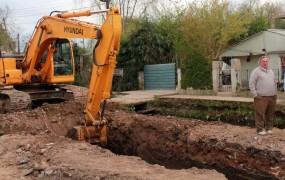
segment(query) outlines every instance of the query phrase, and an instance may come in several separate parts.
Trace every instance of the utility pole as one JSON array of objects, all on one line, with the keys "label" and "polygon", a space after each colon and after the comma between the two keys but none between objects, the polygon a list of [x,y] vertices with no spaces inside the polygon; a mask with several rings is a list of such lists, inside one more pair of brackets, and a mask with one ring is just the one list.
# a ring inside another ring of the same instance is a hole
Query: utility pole
[{"label": "utility pole", "polygon": [[110,0],[106,0],[106,9],[109,9],[109,6]]},{"label": "utility pole", "polygon": [[20,37],[19,39],[19,34],[17,34],[18,46],[18,54],[20,54],[20,39],[19,41]]},{"label": "utility pole", "polygon": [[102,2],[106,2],[106,9],[109,9],[109,6],[110,0],[99,0]]}]

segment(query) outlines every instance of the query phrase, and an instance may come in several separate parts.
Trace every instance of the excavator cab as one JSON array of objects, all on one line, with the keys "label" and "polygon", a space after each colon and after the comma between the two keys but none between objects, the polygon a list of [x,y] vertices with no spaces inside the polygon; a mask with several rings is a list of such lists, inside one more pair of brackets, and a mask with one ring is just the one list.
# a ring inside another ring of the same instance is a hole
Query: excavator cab
[{"label": "excavator cab", "polygon": [[73,51],[72,44],[70,40],[70,39],[63,38],[57,39],[56,38],[45,52],[42,57],[40,63],[41,64],[39,70],[43,72],[44,72],[45,69],[47,71],[43,74],[46,74],[46,78],[47,79],[43,80],[49,83],[62,83],[73,82],[74,80],[75,69]]},{"label": "excavator cab", "polygon": [[73,68],[74,64],[72,49],[72,46],[69,40],[67,39],[57,39],[55,43],[55,50],[53,54],[53,62],[54,76],[70,76],[74,74]]}]

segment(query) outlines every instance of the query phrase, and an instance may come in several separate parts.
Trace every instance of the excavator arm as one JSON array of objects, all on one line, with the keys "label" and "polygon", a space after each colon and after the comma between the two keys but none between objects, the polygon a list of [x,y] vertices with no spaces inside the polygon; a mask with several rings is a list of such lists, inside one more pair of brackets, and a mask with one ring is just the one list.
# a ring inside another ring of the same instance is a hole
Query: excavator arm
[{"label": "excavator arm", "polygon": [[101,28],[102,36],[98,42],[95,49],[94,58],[94,62],[92,66],[92,72],[89,89],[86,108],[85,111],[85,120],[82,126],[79,126],[73,129],[73,134],[76,134],[74,139],[81,140],[85,140],[91,143],[99,143],[103,146],[107,144],[107,125],[108,121],[104,117],[104,111],[106,102],[110,97],[111,88],[114,71],[116,64],[116,57],[119,52],[120,39],[121,33],[121,17],[118,13],[118,9],[114,9],[108,13],[110,14]]}]

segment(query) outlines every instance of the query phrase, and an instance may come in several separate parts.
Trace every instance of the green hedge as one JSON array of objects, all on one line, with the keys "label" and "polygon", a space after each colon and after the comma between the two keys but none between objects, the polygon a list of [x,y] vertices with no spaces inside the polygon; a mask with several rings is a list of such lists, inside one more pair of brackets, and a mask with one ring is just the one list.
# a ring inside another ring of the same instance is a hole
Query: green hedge
[{"label": "green hedge", "polygon": [[188,58],[182,62],[181,66],[182,74],[181,85],[182,89],[186,89],[186,88],[190,87],[194,89],[211,89],[212,87],[211,65],[210,61],[201,54],[198,52],[193,51],[195,52],[190,53]]}]

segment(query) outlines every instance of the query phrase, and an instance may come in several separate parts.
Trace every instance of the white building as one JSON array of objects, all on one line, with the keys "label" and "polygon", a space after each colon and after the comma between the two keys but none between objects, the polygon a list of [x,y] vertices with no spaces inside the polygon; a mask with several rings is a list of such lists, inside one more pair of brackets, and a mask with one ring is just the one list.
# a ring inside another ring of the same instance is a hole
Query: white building
[{"label": "white building", "polygon": [[258,66],[258,61],[259,57],[263,55],[267,55],[270,59],[269,66],[274,70],[277,81],[282,84],[283,82],[283,76],[285,68],[285,30],[281,29],[268,29],[268,30],[258,33],[231,47],[227,49],[220,55],[220,59],[230,64],[231,59],[235,58],[240,59],[241,69],[241,80],[242,86],[247,86],[245,85],[249,82],[245,79],[248,79],[250,75],[251,70]]}]

